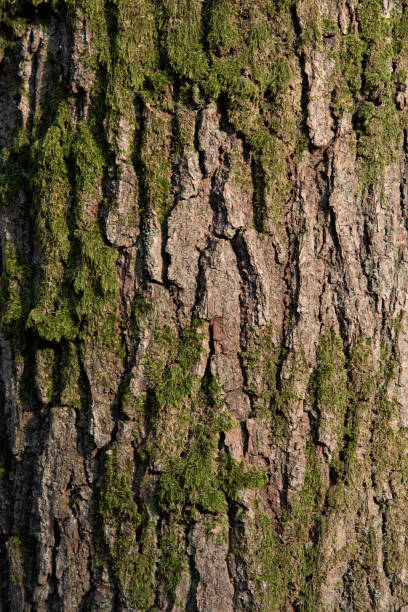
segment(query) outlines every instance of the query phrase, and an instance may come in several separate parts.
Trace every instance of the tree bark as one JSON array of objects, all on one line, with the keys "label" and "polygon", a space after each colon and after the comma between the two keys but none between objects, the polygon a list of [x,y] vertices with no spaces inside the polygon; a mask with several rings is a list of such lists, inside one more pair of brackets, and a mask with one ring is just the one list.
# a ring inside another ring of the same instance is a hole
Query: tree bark
[{"label": "tree bark", "polygon": [[406,312],[408,293],[408,163],[407,140],[408,68],[408,1],[393,0],[0,0],[0,241],[1,257],[0,296],[0,611],[122,610],[168,612],[408,610],[408,332]]}]

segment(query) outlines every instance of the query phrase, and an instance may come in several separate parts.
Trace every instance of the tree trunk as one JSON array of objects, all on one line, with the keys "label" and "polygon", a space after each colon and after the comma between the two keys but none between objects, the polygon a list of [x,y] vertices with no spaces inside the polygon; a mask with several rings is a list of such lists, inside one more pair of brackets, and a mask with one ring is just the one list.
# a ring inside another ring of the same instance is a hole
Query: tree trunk
[{"label": "tree trunk", "polygon": [[1,443],[0,448],[0,611],[60,611],[87,610],[227,612],[408,610],[408,233],[408,0],[0,0],[0,227],[1,235],[0,318]]}]

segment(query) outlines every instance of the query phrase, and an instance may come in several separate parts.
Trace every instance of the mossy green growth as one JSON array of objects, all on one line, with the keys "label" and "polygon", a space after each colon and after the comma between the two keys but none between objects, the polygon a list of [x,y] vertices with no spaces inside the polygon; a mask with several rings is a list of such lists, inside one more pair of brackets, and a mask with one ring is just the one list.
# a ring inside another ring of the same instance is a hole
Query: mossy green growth
[{"label": "mossy green growth", "polygon": [[[405,429],[399,425],[399,406],[391,392],[392,384],[397,374],[397,364],[391,347],[382,347],[381,364],[376,376],[376,409],[373,416],[372,439],[372,478],[376,485],[376,495],[381,507],[383,526],[383,541],[382,546],[387,574],[392,580],[394,592],[405,602],[408,595],[408,590],[404,582],[401,578],[403,570],[407,562],[407,554],[401,535],[408,527],[405,509],[408,502],[407,488],[408,482],[408,445]],[[392,491],[392,498],[398,503],[390,503],[389,498],[390,486]],[[375,567],[376,557],[373,563]]]},{"label": "mossy green growth", "polygon": [[94,69],[104,67],[105,70],[111,66],[110,49],[110,21],[112,18],[112,13],[109,6],[107,7],[104,3],[99,0],[65,0],[69,16],[73,19],[85,20],[84,18],[88,19],[92,30],[92,45],[93,53],[91,58],[87,52],[81,59],[90,67]]},{"label": "mossy green growth", "polygon": [[292,496],[280,519],[278,528],[261,510],[260,498],[255,505],[255,518],[246,518],[247,525],[245,539],[241,540],[241,533],[238,528],[233,539],[233,551],[243,559],[257,588],[254,594],[254,603],[262,609],[274,611],[285,609],[289,604],[305,610],[317,610],[317,588],[320,578],[318,561],[321,535],[323,528],[321,515],[327,488],[323,485],[315,445],[310,441],[305,450],[307,461],[302,489]]},{"label": "mossy green growth", "polygon": [[118,282],[116,274],[117,251],[105,243],[98,215],[100,200],[99,185],[102,178],[105,160],[103,146],[96,138],[89,123],[81,123],[78,127],[72,150],[74,161],[76,192],[73,212],[74,232],[73,230],[71,257],[69,264],[69,274],[75,294],[75,313],[81,324],[81,335],[85,336],[92,335],[95,342],[108,344],[116,344],[118,340],[117,325],[117,302]]},{"label": "mossy green growth", "polygon": [[78,409],[82,407],[83,398],[81,391],[80,378],[81,378],[79,358],[78,357],[77,348],[74,343],[67,343],[62,346],[62,352],[59,369],[60,369],[60,387],[59,391],[60,395],[59,405]]},{"label": "mossy green growth", "polygon": [[361,182],[362,186],[369,187],[377,185],[381,177],[386,166],[397,160],[397,149],[403,134],[402,127],[394,106],[390,103],[385,103],[379,107],[367,103],[358,110],[357,118],[363,117],[362,128],[358,143],[358,152],[361,157],[362,163],[362,175]]},{"label": "mossy green growth", "polygon": [[239,538],[233,536],[233,550],[238,556],[243,558],[249,568],[256,586],[255,595],[255,603],[259,605],[261,610],[276,612],[282,609],[287,597],[285,578],[285,572],[287,565],[286,552],[274,530],[271,520],[256,507],[254,519],[245,541],[241,542]]},{"label": "mossy green growth", "polygon": [[380,367],[376,376],[377,381],[376,398],[376,402],[377,408],[374,420],[373,443],[373,455],[375,459],[375,463],[373,467],[373,472],[379,483],[383,481],[386,474],[397,467],[404,473],[404,478],[408,478],[408,460],[406,452],[408,449],[407,443],[401,440],[401,433],[396,425],[396,421],[398,414],[398,405],[394,398],[389,394],[389,388],[390,384],[396,375],[396,366],[395,359],[390,349],[383,347],[382,351]]},{"label": "mossy green growth", "polygon": [[119,471],[118,456],[118,451],[115,445],[107,457],[103,485],[101,491],[99,508],[102,519],[116,529],[120,531],[121,525],[128,521],[136,530],[141,523],[141,519],[131,486],[131,477],[129,465]]},{"label": "mossy green growth", "polygon": [[[380,187],[385,167],[398,159],[398,151],[406,121],[403,113],[397,111],[396,96],[405,63],[399,60],[407,44],[408,36],[407,28],[400,25],[406,22],[406,6],[394,8],[390,17],[386,17],[382,0],[367,0],[356,7],[356,14],[359,25],[359,32],[349,32],[340,38],[340,53],[334,57],[338,62],[338,75],[336,111],[340,116],[344,111],[352,112],[354,125],[357,135],[357,154],[360,161],[360,183],[362,188]],[[391,66],[396,66],[395,72]]]},{"label": "mossy green growth", "polygon": [[[322,586],[332,568],[348,559],[350,575],[357,585],[369,567],[375,579],[378,550],[381,546],[386,559],[387,570],[402,598],[407,596],[398,575],[407,559],[395,530],[398,523],[407,524],[400,508],[406,504],[406,485],[408,478],[406,435],[398,425],[398,405],[391,395],[391,385],[396,373],[392,348],[382,348],[377,365],[372,342],[362,335],[350,351],[346,352],[341,339],[330,329],[319,338],[316,365],[310,377],[310,396],[316,412],[312,415],[310,437],[305,446],[306,465],[302,490],[291,495],[277,525],[265,520],[265,549],[256,546],[261,535],[253,542],[248,537],[241,550],[239,537],[237,543],[237,554],[241,553],[252,576],[256,566],[257,582],[256,603],[269,610],[280,610],[290,604],[305,610],[320,610],[322,606]],[[366,505],[366,494],[361,492],[362,483],[375,488],[373,493],[382,513],[384,539],[382,543],[373,537]],[[324,418],[330,414],[337,423],[332,431],[330,457],[323,452],[327,430]],[[337,550],[337,526],[340,520],[349,539]],[[348,522],[342,520],[348,513],[360,518],[350,532]],[[391,485],[394,503],[388,503]],[[258,527],[250,522],[254,535]],[[340,580],[338,589],[345,588]],[[359,534],[360,524],[365,528]]]},{"label": "mossy green growth", "polygon": [[[276,222],[291,191],[288,179],[287,157],[303,142],[301,126],[301,109],[294,106],[291,98],[286,99],[293,76],[292,45],[295,35],[291,13],[291,2],[270,3],[263,0],[239,2],[228,0],[208,3],[203,7],[194,0],[165,0],[158,12],[162,55],[166,62],[166,71],[172,82],[176,76],[183,88],[188,82],[194,92],[190,101],[193,108],[201,96],[214,100],[223,99],[227,118],[245,139],[258,166],[257,181],[258,200],[254,214],[254,223],[258,229],[266,230],[268,215]],[[147,182],[147,200],[159,202],[158,215],[163,215],[163,202],[166,198],[169,181],[156,183],[150,178]],[[168,177],[168,169],[147,143],[145,160],[153,151],[152,168],[154,177]],[[145,126],[148,134],[151,129],[149,117]],[[163,150],[160,134],[155,139]],[[147,88],[141,95],[144,100],[148,94]],[[151,197],[150,192],[159,194],[155,199]],[[146,177],[150,168],[146,163]],[[154,85],[151,75],[148,80]],[[167,97],[162,94],[162,102]]]},{"label": "mossy green growth", "polygon": [[160,543],[161,558],[158,567],[158,579],[160,583],[164,585],[165,591],[170,600],[177,601],[176,590],[181,580],[183,572],[188,570],[184,541],[184,529],[171,520],[168,525],[162,524],[162,533]]},{"label": "mossy green growth", "polygon": [[199,378],[195,373],[195,369],[200,359],[203,348],[203,337],[200,331],[201,322],[194,316],[192,322],[179,332],[169,326],[155,329],[152,345],[145,359],[145,371],[149,384],[146,405],[146,413],[149,419],[151,432],[147,445],[146,451],[151,462],[162,461],[182,451],[187,433],[193,418],[194,408],[199,387]]},{"label": "mossy green growth", "polygon": [[38,394],[41,400],[42,401],[47,404],[51,403],[55,398],[56,393],[57,365],[55,352],[52,348],[38,349],[35,356],[36,371],[35,380]]},{"label": "mossy green growth", "polygon": [[262,416],[266,416],[270,415],[271,403],[276,394],[277,375],[279,360],[281,351],[276,345],[274,340],[272,326],[258,331],[257,335],[253,338],[247,352],[240,354],[246,370],[246,374],[248,382],[246,391],[252,396],[255,409]]},{"label": "mossy green growth", "polygon": [[[23,34],[27,26],[28,19],[26,3],[21,0],[0,0],[0,56],[2,59],[9,52],[11,57],[19,48],[19,39]],[[31,9],[36,6],[37,2],[31,1]]]},{"label": "mossy green growth", "polygon": [[258,169],[256,175],[256,204],[254,212],[254,224],[260,232],[266,230],[269,217],[275,224],[282,214],[283,206],[290,192],[286,159],[292,147],[296,149],[301,138],[301,122],[299,110],[294,108],[291,101],[284,100],[294,74],[290,60],[292,42],[294,34],[289,2],[273,3],[261,1],[238,3],[232,0],[224,0],[210,4],[208,23],[208,40],[211,65],[208,77],[202,85],[203,90],[216,99],[220,94],[225,95],[227,116],[236,130],[244,135]]},{"label": "mossy green growth", "polygon": [[[112,568],[119,588],[128,604],[142,611],[150,609],[153,603],[154,595],[154,576],[156,565],[155,542],[155,530],[145,515],[139,513],[132,488],[130,465],[119,466],[117,446],[115,444],[107,457],[103,484],[101,490],[99,504],[99,512],[102,522],[105,544],[107,548]],[[141,538],[138,540],[137,530],[143,525]]]},{"label": "mossy green growth", "polygon": [[21,573],[13,574],[11,576],[11,580],[20,584],[28,588],[31,586],[30,575],[30,570],[35,551],[35,539],[27,524],[19,524],[14,527],[13,532],[10,538],[10,545],[9,549],[11,555],[14,559],[13,568],[21,568]]},{"label": "mossy green growth", "polygon": [[362,73],[361,68],[364,56],[365,44],[356,33],[348,33],[340,39],[340,56],[342,60],[342,72],[346,87],[343,91],[343,97],[349,96],[348,102],[349,104],[347,108],[352,111],[354,102],[356,100],[362,86]]},{"label": "mossy green growth", "polygon": [[[301,397],[299,384],[301,389],[309,379],[309,369],[302,349],[296,352],[282,347],[278,347],[274,340],[272,327],[265,327],[258,330],[252,339],[247,351],[241,355],[242,360],[245,367],[248,385],[246,390],[251,396],[254,413],[264,419],[270,420],[276,438],[282,438],[288,436],[288,428],[290,423],[292,407]],[[287,371],[289,375],[285,378],[281,378],[280,371],[284,362],[287,363]]]},{"label": "mossy green growth", "polygon": [[284,553],[283,557],[287,562],[285,579],[286,589],[290,589],[290,585],[296,585],[297,594],[292,594],[293,600],[303,601],[306,609],[313,610],[316,587],[319,580],[318,559],[321,533],[324,526],[322,520],[322,508],[328,487],[323,484],[315,446],[312,442],[308,442],[305,449],[306,459],[307,459],[303,485],[301,491],[292,498],[283,514],[282,521],[283,533],[282,537]]},{"label": "mossy green growth", "polygon": [[17,337],[22,338],[24,334],[26,318],[30,307],[30,295],[28,289],[31,276],[31,267],[23,261],[17,250],[13,247],[11,243],[7,243],[5,249],[3,260],[3,268],[0,278],[0,328],[3,332]]},{"label": "mossy green growth", "polygon": [[202,16],[200,3],[195,0],[163,0],[161,18],[163,22],[164,47],[170,67],[178,74],[197,82],[206,76],[208,68],[208,60],[203,45]]},{"label": "mossy green growth", "polygon": [[[98,214],[102,199],[100,185],[107,162],[105,145],[96,135],[98,131],[92,121],[79,123],[75,128],[71,128],[71,101],[60,102],[52,116],[52,124],[42,133],[38,126],[34,129],[27,168],[30,175],[29,185],[34,194],[32,212],[36,245],[33,295],[21,291],[29,272],[19,257],[12,255],[11,246],[6,248],[5,267],[2,274],[2,291],[5,297],[4,303],[3,324],[11,331],[25,326],[47,341],[73,341],[78,335],[89,336],[100,343],[118,345],[117,306],[116,250],[105,243]],[[8,195],[13,183],[6,181],[3,191]],[[32,308],[27,312],[29,302]]]},{"label": "mossy green growth", "polygon": [[[341,479],[339,486],[339,492],[343,487],[343,482],[348,486],[359,487],[362,467],[356,455],[356,449],[361,425],[369,416],[371,405],[375,400],[375,394],[377,382],[377,376],[373,358],[373,347],[370,339],[361,334],[351,351],[347,360],[348,392],[349,401],[346,416],[344,422],[342,457],[340,462],[337,453],[331,462],[332,469]],[[337,503],[333,496],[333,505]]]},{"label": "mossy green growth", "polygon": [[44,339],[50,341],[59,341],[63,338],[70,340],[75,338],[77,330],[72,311],[69,297],[69,290],[65,279],[70,248],[69,231],[67,218],[69,205],[70,185],[66,161],[66,133],[61,125],[52,125],[47,131],[43,140],[38,143],[34,162],[37,169],[33,180],[35,236],[41,264],[37,267],[34,282],[34,300],[33,307],[27,318],[27,326],[35,331]]},{"label": "mossy green growth", "polygon": [[104,83],[108,140],[114,150],[119,142],[120,120],[124,115],[133,117],[135,98],[146,108],[142,113],[142,135],[135,154],[136,165],[142,168],[142,202],[148,212],[154,208],[163,222],[172,206],[171,187],[171,150],[174,133],[171,116],[174,112],[171,85],[175,79],[180,87],[190,86],[193,93],[189,102],[189,109],[205,97],[217,100],[222,95],[226,100],[226,117],[245,138],[257,166],[257,196],[253,220],[258,228],[265,231],[269,215],[276,222],[290,193],[287,163],[288,156],[303,146],[301,109],[294,106],[288,88],[294,74],[293,50],[294,32],[290,1],[273,3],[262,0],[239,2],[228,0],[201,5],[194,0],[165,0],[159,6],[148,0],[132,4],[125,0],[118,0],[104,7],[95,0],[88,2],[68,3],[70,12],[89,19],[94,41],[88,64]]},{"label": "mossy green growth", "polygon": [[8,480],[11,464],[11,456],[10,445],[8,437],[6,432],[3,428],[3,431],[0,431],[0,478],[2,486],[7,489],[8,485]]},{"label": "mossy green growth", "polygon": [[225,453],[220,455],[217,478],[216,482],[219,489],[224,492],[228,501],[233,502],[240,502],[240,493],[247,488],[258,489],[265,487],[268,482],[268,477],[264,472],[259,472],[253,468],[249,468],[244,461],[238,462],[229,455]]},{"label": "mossy green growth", "polygon": [[246,466],[243,462],[238,462],[225,453],[218,454],[218,442],[221,431],[226,429],[225,424],[213,415],[207,417],[211,420],[197,425],[194,430],[192,440],[185,454],[179,457],[170,457],[165,464],[165,469],[160,480],[157,496],[159,507],[164,514],[174,516],[179,520],[190,521],[196,508],[199,512],[218,514],[227,512],[227,503],[240,502],[240,492],[249,488],[263,488],[267,483],[266,475]]},{"label": "mossy green growth", "polygon": [[198,364],[203,348],[203,337],[199,330],[201,324],[198,318],[193,318],[191,325],[184,328],[180,333],[180,337],[168,326],[162,329],[156,329],[154,335],[154,345],[145,362],[147,376],[154,392],[155,405],[158,418],[160,418],[160,412],[167,406],[179,406],[186,399],[192,396],[197,378],[194,374],[194,368]]},{"label": "mossy green growth", "polygon": [[316,366],[314,373],[312,387],[314,397],[321,414],[325,410],[330,410],[341,420],[347,406],[349,398],[347,386],[347,376],[345,368],[346,359],[344,352],[342,339],[331,330],[320,337],[316,358]]},{"label": "mossy green growth", "polygon": [[135,396],[131,390],[131,385],[132,377],[130,376],[125,379],[121,384],[119,392],[121,411],[129,417],[136,420],[137,420],[143,416],[145,410],[147,397],[145,393]]},{"label": "mossy green growth", "polygon": [[142,177],[142,183],[144,191],[144,213],[146,218],[152,211],[156,211],[159,221],[163,223],[173,204],[172,196],[170,146],[172,137],[172,119],[169,114],[153,107],[146,112],[140,155],[140,161],[143,170]]},{"label": "mossy green growth", "polygon": [[313,435],[325,443],[333,450],[331,454],[331,464],[338,467],[339,453],[342,446],[344,434],[344,425],[350,400],[350,394],[348,386],[348,378],[346,366],[346,359],[342,340],[332,329],[320,336],[316,357],[316,364],[311,383],[311,397],[315,410],[313,427],[314,431]]},{"label": "mossy green growth", "polygon": [[219,430],[214,423],[216,419],[214,414],[209,416],[210,422],[198,425],[195,429],[191,444],[183,457],[171,457],[167,460],[165,469],[160,479],[157,497],[159,506],[162,512],[166,513],[170,512],[181,517],[187,506],[190,510],[195,507],[208,512],[221,512],[226,510],[226,503],[224,493],[217,487],[216,478],[216,458],[218,446]]},{"label": "mossy green growth", "polygon": [[127,0],[115,0],[112,4],[111,13],[107,15],[108,26],[116,25],[111,41],[109,53],[106,100],[108,111],[108,139],[113,142],[114,138],[119,132],[119,123],[122,118],[132,113],[135,102],[135,96],[144,90],[146,78],[154,76],[158,69],[158,57],[159,53],[157,35],[157,29],[155,25],[155,4],[150,0],[140,0],[134,3]]},{"label": "mossy green growth", "polygon": [[29,167],[30,163],[30,143],[26,131],[22,129],[18,133],[13,139],[10,146],[2,148],[0,155],[0,207],[3,208],[11,205],[22,186],[21,179],[28,180],[30,179]]},{"label": "mossy green growth", "polygon": [[375,390],[376,378],[376,373],[373,363],[373,350],[372,341],[361,334],[355,346],[351,349],[349,359],[347,364],[350,380],[350,392],[353,398],[360,402],[369,400],[372,396]]},{"label": "mossy green growth", "polygon": [[167,525],[160,543],[161,557],[158,576],[169,598],[173,600],[184,569],[183,557],[185,553],[180,554],[175,543],[175,533],[179,533],[197,516],[202,514],[217,515],[227,513],[228,505],[239,504],[241,491],[247,488],[260,488],[266,485],[266,476],[234,460],[218,447],[223,433],[232,427],[231,420],[226,413],[221,395],[221,390],[214,378],[207,373],[200,383],[194,373],[203,349],[203,336],[200,330],[200,321],[194,316],[192,322],[178,333],[170,327],[157,328],[154,334],[154,343],[145,362],[146,372],[152,390],[145,407],[151,406],[149,416],[153,426],[143,459],[144,464],[159,462],[161,474],[153,496],[158,508]]},{"label": "mossy green growth", "polygon": [[266,476],[238,462],[224,452],[219,453],[218,448],[221,433],[231,428],[231,421],[225,413],[216,381],[211,377],[210,381],[206,379],[196,399],[196,403],[209,406],[206,410],[191,427],[191,441],[178,457],[168,457],[163,474],[160,479],[157,497],[159,506],[164,513],[170,513],[182,519],[188,519],[195,508],[202,512],[218,513],[226,511],[227,503],[238,502],[241,491],[247,488],[261,488],[267,484]]}]

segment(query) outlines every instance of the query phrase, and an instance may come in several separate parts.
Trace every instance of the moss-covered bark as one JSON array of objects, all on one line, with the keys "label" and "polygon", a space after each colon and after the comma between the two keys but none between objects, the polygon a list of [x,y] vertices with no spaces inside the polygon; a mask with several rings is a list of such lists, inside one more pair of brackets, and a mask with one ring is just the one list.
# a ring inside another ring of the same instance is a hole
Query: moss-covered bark
[{"label": "moss-covered bark", "polygon": [[406,536],[408,332],[405,322],[408,280],[406,123],[408,103],[408,3],[399,1],[269,0],[82,0],[0,0],[0,353],[1,406],[0,457],[0,603],[0,609],[29,610],[402,610],[408,605]]}]

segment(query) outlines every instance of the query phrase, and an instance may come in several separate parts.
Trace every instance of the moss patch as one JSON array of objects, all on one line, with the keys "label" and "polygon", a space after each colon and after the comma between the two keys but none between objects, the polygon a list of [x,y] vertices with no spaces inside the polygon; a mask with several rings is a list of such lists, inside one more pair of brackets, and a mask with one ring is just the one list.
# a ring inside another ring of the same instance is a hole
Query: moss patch
[{"label": "moss patch", "polygon": [[[130,605],[134,606],[141,610],[148,610],[152,606],[154,595],[154,576],[156,560],[155,553],[155,533],[147,518],[139,512],[132,488],[130,464],[119,468],[117,448],[114,446],[106,461],[104,480],[100,496],[99,511],[102,521],[105,544],[108,551],[111,564],[119,588]],[[138,537],[138,529],[143,525],[142,535]]]}]

